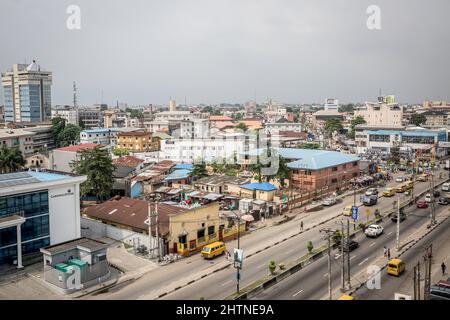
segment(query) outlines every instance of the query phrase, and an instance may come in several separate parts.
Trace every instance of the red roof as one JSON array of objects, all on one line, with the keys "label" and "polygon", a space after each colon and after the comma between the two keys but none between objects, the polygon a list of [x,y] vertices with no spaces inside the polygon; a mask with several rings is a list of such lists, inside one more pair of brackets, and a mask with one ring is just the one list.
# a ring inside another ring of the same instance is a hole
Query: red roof
[{"label": "red roof", "polygon": [[128,167],[136,167],[143,162],[145,161],[132,156],[122,156],[122,157],[114,159],[113,162],[116,165],[120,165]]},{"label": "red roof", "polygon": [[232,121],[233,119],[231,117],[225,116],[210,116],[209,119],[211,121]]},{"label": "red roof", "polygon": [[63,147],[55,150],[70,152],[76,152],[80,151],[84,149],[92,149],[99,145],[100,144],[90,143],[86,143],[82,144],[65,147]]}]

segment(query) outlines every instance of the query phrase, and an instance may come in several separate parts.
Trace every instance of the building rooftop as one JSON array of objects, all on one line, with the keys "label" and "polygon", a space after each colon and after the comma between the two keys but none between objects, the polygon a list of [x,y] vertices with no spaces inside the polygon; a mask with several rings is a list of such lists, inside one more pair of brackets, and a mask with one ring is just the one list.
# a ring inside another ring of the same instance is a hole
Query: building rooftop
[{"label": "building rooftop", "polygon": [[40,249],[42,253],[49,254],[51,255],[68,251],[77,248],[88,251],[93,252],[106,248],[108,244],[104,242],[90,238],[84,237],[53,245],[46,247]]},{"label": "building rooftop", "polygon": [[64,147],[56,149],[57,151],[72,152],[78,152],[84,149],[92,149],[98,146],[100,146],[99,144],[91,143],[86,143],[82,144],[71,146]]},{"label": "building rooftop", "polygon": [[210,116],[209,119],[211,121],[232,121],[233,119],[231,117],[225,116]]},{"label": "building rooftop", "polygon": [[187,169],[180,169],[173,171],[173,172],[166,176],[165,181],[174,180],[185,179],[189,177],[191,172],[191,170]]},{"label": "building rooftop", "polygon": [[434,131],[425,130],[417,131],[397,131],[383,130],[379,130],[377,131],[368,131],[369,136],[370,135],[389,135],[410,136],[428,136],[433,137],[439,135],[440,132]]},{"label": "building rooftop", "polygon": [[59,180],[71,178],[67,175],[44,172],[38,172],[29,170],[31,171],[18,172],[12,173],[0,174],[0,188],[5,188],[14,186],[18,186],[28,184],[38,183],[42,182]]},{"label": "building rooftop", "polygon": [[218,185],[227,184],[225,183],[239,185],[244,184],[250,181],[250,178],[234,177],[235,176],[220,175],[214,174],[209,176],[198,179],[194,184],[202,184],[215,186]]},{"label": "building rooftop", "polygon": [[186,164],[182,163],[180,164],[176,164],[174,168],[176,170],[184,169],[191,170],[192,170],[193,166],[192,164]]},{"label": "building rooftop", "polygon": [[118,137],[125,136],[133,137],[138,136],[150,136],[151,134],[150,132],[142,131],[133,131],[131,132],[120,132],[118,135]]},{"label": "building rooftop", "polygon": [[270,191],[277,190],[277,187],[270,183],[266,182],[261,182],[263,183],[251,183],[242,185],[239,187],[246,189],[251,190]]},{"label": "building rooftop", "polygon": [[[331,151],[293,148],[272,148],[280,153],[280,156],[288,160],[296,160],[287,164],[288,168],[295,169],[302,169],[317,170],[360,160],[361,158],[339,152]],[[267,149],[256,149],[247,153],[248,155],[253,156],[261,155]]]},{"label": "building rooftop", "polygon": [[31,136],[36,134],[35,132],[31,132],[27,130],[23,129],[0,129],[0,139],[3,139],[12,137]]},{"label": "building rooftop", "polygon": [[166,133],[165,132],[157,131],[152,133],[152,137],[159,138],[162,140],[164,140],[171,139],[172,137]]},{"label": "building rooftop", "polygon": [[144,160],[131,156],[123,156],[113,160],[113,164],[117,166],[122,166],[134,168],[144,162]]},{"label": "building rooftop", "polygon": [[[149,232],[148,231],[149,227],[148,222],[148,210],[149,202],[141,200],[117,196],[103,203],[93,206],[87,208],[83,211],[83,215],[93,218],[135,228]],[[189,211],[189,209],[162,203],[158,203],[159,225],[159,233],[162,237],[169,232],[169,215],[175,215]],[[156,234],[156,229],[154,223],[152,226],[152,234]],[[152,204],[152,209],[154,209],[154,204]]]}]

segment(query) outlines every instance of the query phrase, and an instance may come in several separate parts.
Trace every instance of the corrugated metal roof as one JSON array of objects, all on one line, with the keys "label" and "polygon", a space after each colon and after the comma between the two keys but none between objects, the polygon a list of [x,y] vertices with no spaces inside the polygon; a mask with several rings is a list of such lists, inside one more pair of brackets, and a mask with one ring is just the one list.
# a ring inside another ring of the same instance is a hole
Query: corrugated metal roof
[{"label": "corrugated metal roof", "polygon": [[253,190],[270,191],[277,190],[277,187],[270,183],[266,182],[261,182],[263,183],[251,183],[242,185],[239,187],[246,189]]}]

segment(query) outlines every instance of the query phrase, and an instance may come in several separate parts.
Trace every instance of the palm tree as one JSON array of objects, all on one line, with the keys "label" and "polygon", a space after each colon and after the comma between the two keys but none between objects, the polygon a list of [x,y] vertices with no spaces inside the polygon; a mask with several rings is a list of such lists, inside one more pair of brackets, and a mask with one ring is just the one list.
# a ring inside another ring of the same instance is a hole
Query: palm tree
[{"label": "palm tree", "polygon": [[24,166],[26,162],[23,157],[22,153],[19,149],[14,147],[13,148],[9,148],[6,146],[4,144],[0,150],[0,169],[1,173],[7,173],[16,171],[20,169]]}]

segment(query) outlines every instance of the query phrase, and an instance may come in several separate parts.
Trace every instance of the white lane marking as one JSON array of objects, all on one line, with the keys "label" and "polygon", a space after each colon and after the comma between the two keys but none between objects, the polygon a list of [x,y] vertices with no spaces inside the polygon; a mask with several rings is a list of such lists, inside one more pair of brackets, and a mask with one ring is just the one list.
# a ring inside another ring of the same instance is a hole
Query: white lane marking
[{"label": "white lane marking", "polygon": [[351,256],[350,259],[351,260],[357,256],[355,255],[353,256]]},{"label": "white lane marking", "polygon": [[335,259],[337,259],[343,255],[341,254],[336,254],[335,257]]},{"label": "white lane marking", "polygon": [[285,252],[288,254],[292,252],[296,250],[294,249],[292,249]]},{"label": "white lane marking", "polygon": [[372,243],[368,246],[371,247],[375,245],[377,243],[375,242]]},{"label": "white lane marking", "polygon": [[328,273],[325,273],[323,276],[323,277],[327,277],[328,275]]},{"label": "white lane marking", "polygon": [[293,295],[294,298],[296,296],[305,290],[302,289],[300,290],[294,294]]},{"label": "white lane marking", "polygon": [[390,235],[394,232],[392,231],[387,234],[388,235]]},{"label": "white lane marking", "polygon": [[226,282],[221,285],[222,286],[226,286],[227,284],[232,282],[234,280],[230,280]]},{"label": "white lane marking", "polygon": [[360,266],[364,263],[368,261],[369,258],[366,258],[358,264]]}]

